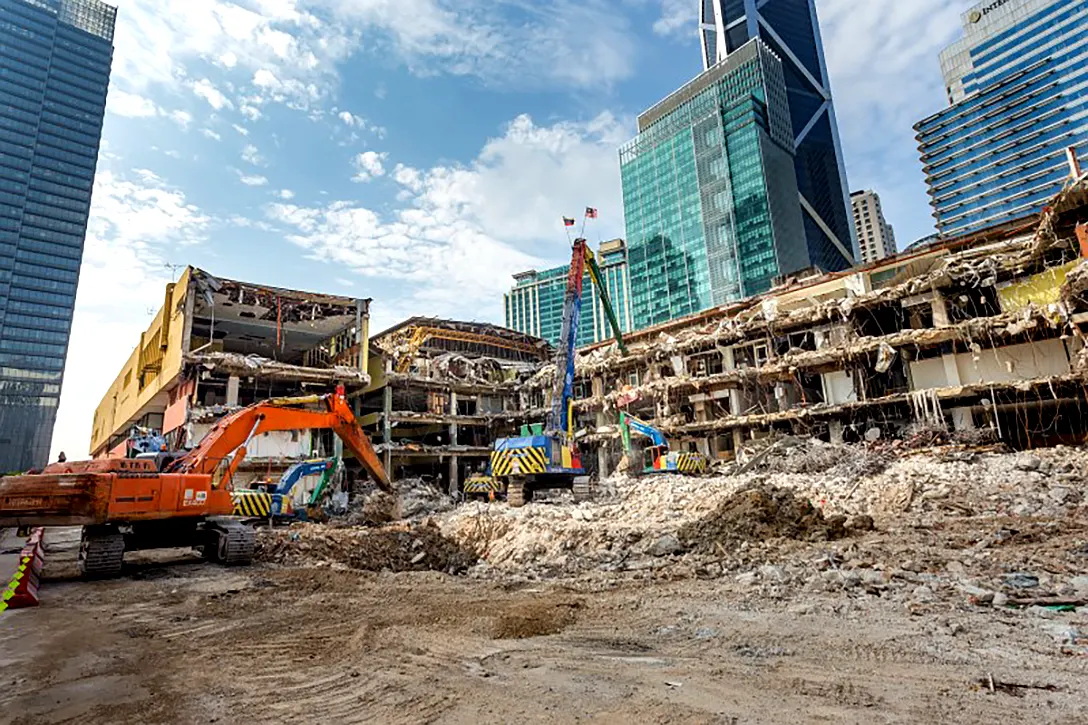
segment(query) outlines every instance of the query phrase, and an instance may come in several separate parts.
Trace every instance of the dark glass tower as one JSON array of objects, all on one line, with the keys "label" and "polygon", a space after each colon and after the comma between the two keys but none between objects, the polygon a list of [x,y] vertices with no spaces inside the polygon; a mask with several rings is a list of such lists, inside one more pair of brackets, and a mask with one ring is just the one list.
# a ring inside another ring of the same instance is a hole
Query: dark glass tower
[{"label": "dark glass tower", "polygon": [[859,257],[848,200],[849,194],[814,0],[697,0],[700,4],[700,36],[704,68],[708,68],[735,52],[753,38],[759,38],[782,60],[796,151],[794,161],[807,241],[812,263],[826,271],[837,271],[848,268]]},{"label": "dark glass tower", "polygon": [[112,43],[116,9],[96,0],[0,0],[0,473],[40,466],[47,462],[61,388],[100,139],[113,52]]}]

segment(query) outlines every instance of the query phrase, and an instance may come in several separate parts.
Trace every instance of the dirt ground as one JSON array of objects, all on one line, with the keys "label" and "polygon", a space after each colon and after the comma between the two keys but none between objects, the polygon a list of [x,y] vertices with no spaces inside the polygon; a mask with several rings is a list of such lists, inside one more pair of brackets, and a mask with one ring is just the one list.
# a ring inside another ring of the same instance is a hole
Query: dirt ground
[{"label": "dirt ground", "polygon": [[[754,602],[738,594],[733,580],[507,583],[428,572],[369,573],[329,568],[282,568],[264,565],[228,570],[175,553],[173,559],[135,561],[123,579],[105,582],[51,581],[44,586],[42,606],[0,616],[0,720],[7,723],[314,722],[449,723],[1085,723],[1085,656],[1057,647],[1047,633],[1026,625],[1019,614],[958,605],[912,615],[900,603],[839,593]],[[1007,691],[1002,683],[1053,687]]]}]

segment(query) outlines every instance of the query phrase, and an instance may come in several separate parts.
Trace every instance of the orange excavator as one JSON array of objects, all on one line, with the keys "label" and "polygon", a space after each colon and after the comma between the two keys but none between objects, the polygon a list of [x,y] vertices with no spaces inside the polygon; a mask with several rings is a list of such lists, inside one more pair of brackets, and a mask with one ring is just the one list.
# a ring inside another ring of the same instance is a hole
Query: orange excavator
[{"label": "orange excavator", "polygon": [[[332,395],[267,400],[247,407],[222,418],[195,448],[185,452],[149,454],[133,459],[105,459],[51,464],[39,473],[0,477],[0,526],[83,526],[79,560],[83,575],[101,577],[120,574],[125,551],[194,546],[207,559],[225,564],[249,563],[254,549],[254,531],[233,517],[232,479],[253,437],[263,432],[331,428],[381,488],[392,493],[390,481],[366,434],[361,430],[346,400],[342,386]],[[320,403],[324,410],[301,407]]]}]

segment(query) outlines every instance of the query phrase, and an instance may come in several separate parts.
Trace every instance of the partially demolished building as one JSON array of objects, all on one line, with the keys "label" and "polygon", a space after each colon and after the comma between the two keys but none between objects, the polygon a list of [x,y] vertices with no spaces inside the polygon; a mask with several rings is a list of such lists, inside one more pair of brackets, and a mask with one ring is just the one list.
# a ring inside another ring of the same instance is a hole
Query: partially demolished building
[{"label": "partially demolished building", "polygon": [[[1060,194],[1042,214],[967,237],[937,243],[849,272],[785,281],[769,293],[628,335],[628,354],[622,355],[613,343],[583,349],[577,365],[581,438],[586,445],[597,447],[600,471],[605,474],[616,460],[618,410],[623,409],[652,422],[668,434],[674,445],[722,459],[744,456],[748,442],[779,431],[837,441],[899,437],[920,431],[975,440],[993,438],[1021,448],[1084,438],[1088,366],[1083,330],[1088,318],[1088,185],[1084,176]],[[546,393],[553,370],[547,369],[530,382],[522,394]]]},{"label": "partially demolished building", "polygon": [[374,336],[371,342],[377,364],[370,367],[374,379],[362,399],[363,422],[370,430],[386,469],[394,478],[425,477],[451,492],[458,490],[466,476],[485,470],[494,438],[516,433],[532,406],[521,398],[520,388],[550,357],[550,347],[541,339],[489,324],[416,317],[405,321]]},{"label": "partially demolished building", "polygon": [[[197,443],[220,417],[239,408],[267,398],[323,393],[343,384],[349,394],[361,392],[369,382],[369,299],[356,299],[268,287],[218,277],[189,266],[176,282],[166,285],[163,304],[95,411],[90,448],[94,457],[124,456],[134,426],[162,431],[172,449]],[[332,454],[332,435],[322,431],[268,432],[253,440],[239,476],[273,475],[300,458]]]}]

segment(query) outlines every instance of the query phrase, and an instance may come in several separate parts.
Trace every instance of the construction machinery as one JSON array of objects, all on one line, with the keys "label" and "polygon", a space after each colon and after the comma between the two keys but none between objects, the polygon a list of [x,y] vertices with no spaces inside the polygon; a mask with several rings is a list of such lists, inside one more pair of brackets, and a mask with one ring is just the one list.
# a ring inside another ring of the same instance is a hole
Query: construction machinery
[{"label": "construction machinery", "polygon": [[[271,431],[332,429],[384,491],[393,491],[383,466],[348,405],[342,386],[334,394],[270,400],[249,406],[222,418],[194,448],[186,452],[159,452],[147,457],[54,463],[39,473],[0,477],[0,526],[83,526],[79,563],[84,575],[107,576],[119,574],[125,551],[158,548],[192,546],[208,559],[226,564],[248,563],[254,547],[254,530],[233,517],[232,480],[254,436]],[[324,410],[301,407],[317,404]]]},{"label": "construction machinery", "polygon": [[[235,516],[272,521],[288,519],[309,518],[313,509],[319,505],[332,479],[340,469],[341,461],[337,458],[305,460],[289,467],[277,482],[257,482],[246,488],[236,488],[232,492]],[[321,479],[302,508],[295,509],[294,487],[303,477],[321,474]]]},{"label": "construction machinery", "polygon": [[[667,440],[662,432],[648,423],[621,411],[620,416],[620,428],[625,455],[628,459],[628,469],[636,473],[663,473],[668,472],[692,475],[698,475],[706,472],[709,465],[709,459],[701,453],[685,451],[671,451]],[[634,447],[631,440],[632,432],[649,439],[650,445],[642,449],[641,460],[633,460]]]},{"label": "construction machinery", "polygon": [[596,287],[620,348],[625,352],[621,331],[594,255],[584,238],[578,238],[573,243],[564,301],[562,328],[555,356],[556,374],[549,413],[545,425],[523,426],[520,437],[501,438],[495,441],[490,457],[490,475],[506,493],[510,506],[521,506],[531,499],[535,490],[557,488],[571,488],[577,501],[592,496],[590,477],[583,465],[574,439],[573,390],[576,343],[581,314],[583,281],[586,272]]}]

